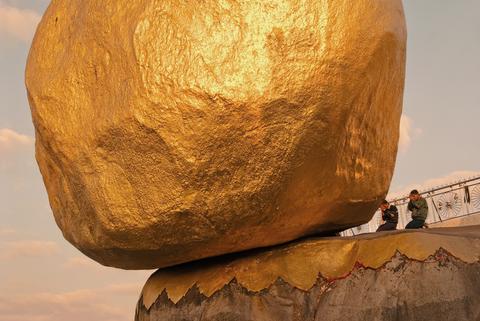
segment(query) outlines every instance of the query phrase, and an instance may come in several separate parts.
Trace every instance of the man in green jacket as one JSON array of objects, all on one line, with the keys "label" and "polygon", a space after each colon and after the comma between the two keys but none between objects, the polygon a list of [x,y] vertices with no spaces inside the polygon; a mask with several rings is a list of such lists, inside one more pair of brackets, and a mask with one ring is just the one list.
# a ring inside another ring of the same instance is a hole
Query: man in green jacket
[{"label": "man in green jacket", "polygon": [[419,194],[418,190],[412,190],[409,196],[410,201],[408,204],[408,209],[411,213],[412,221],[407,224],[406,229],[417,229],[422,228],[425,224],[426,219],[428,215],[428,210],[429,210],[427,201]]}]

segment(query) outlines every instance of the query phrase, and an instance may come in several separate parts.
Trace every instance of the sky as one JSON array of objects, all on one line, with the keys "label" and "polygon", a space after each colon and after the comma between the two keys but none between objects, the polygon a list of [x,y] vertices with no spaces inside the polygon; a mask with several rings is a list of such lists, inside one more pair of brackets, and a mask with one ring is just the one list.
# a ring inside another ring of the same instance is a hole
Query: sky
[{"label": "sky", "polygon": [[[152,271],[125,271],[103,267],[85,257],[64,240],[53,219],[43,183],[34,158],[34,132],[24,86],[24,67],[34,30],[48,4],[47,0],[0,0],[0,321],[123,321],[132,320],[136,302],[142,286]],[[480,116],[480,24],[480,0],[404,0],[409,32],[406,87],[401,128],[400,149],[390,195],[401,194],[413,187],[425,188],[480,174],[479,122]]]}]

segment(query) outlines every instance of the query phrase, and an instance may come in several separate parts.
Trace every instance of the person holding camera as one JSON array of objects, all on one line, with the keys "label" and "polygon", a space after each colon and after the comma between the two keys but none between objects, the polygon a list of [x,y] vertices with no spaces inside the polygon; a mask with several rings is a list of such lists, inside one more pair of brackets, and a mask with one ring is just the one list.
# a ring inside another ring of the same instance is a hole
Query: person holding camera
[{"label": "person holding camera", "polygon": [[380,209],[382,213],[382,219],[384,223],[378,227],[377,232],[386,231],[396,230],[398,222],[398,210],[396,206],[392,205],[391,206],[387,200],[383,200],[380,206]]},{"label": "person holding camera", "polygon": [[428,214],[429,209],[427,201],[419,194],[418,190],[411,190],[409,197],[410,200],[408,204],[408,209],[411,213],[412,221],[407,224],[406,229],[419,229],[424,227]]}]

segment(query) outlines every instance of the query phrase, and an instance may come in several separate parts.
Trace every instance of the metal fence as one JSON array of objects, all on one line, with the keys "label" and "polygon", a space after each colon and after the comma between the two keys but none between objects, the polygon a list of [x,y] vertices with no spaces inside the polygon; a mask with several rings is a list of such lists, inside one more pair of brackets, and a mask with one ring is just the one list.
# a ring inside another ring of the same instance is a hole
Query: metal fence
[{"label": "metal fence", "polygon": [[[424,191],[420,194],[427,200],[429,207],[429,214],[427,220],[429,224],[446,221],[461,217],[480,213],[480,176],[449,184]],[[343,236],[350,236],[364,233],[375,232],[379,225],[382,223],[380,210],[376,212],[372,220],[368,223],[348,230],[342,233]],[[407,223],[411,220],[410,213],[407,209],[409,200],[407,195],[406,197],[390,200],[390,203],[396,205],[399,211],[399,218],[398,229],[403,229]]]}]

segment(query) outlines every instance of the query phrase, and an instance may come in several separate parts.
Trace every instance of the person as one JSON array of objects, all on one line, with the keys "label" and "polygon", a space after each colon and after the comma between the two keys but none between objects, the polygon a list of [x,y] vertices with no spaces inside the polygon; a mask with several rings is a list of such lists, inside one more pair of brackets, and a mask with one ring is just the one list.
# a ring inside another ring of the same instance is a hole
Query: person
[{"label": "person", "polygon": [[380,209],[382,213],[382,219],[385,223],[378,227],[377,232],[385,231],[396,230],[398,222],[398,210],[396,206],[392,205],[391,206],[387,200],[383,200],[380,206]]},{"label": "person", "polygon": [[419,229],[424,227],[428,214],[429,209],[427,201],[419,194],[418,190],[411,190],[409,197],[410,200],[408,204],[408,209],[411,213],[412,221],[407,224],[406,229]]}]

